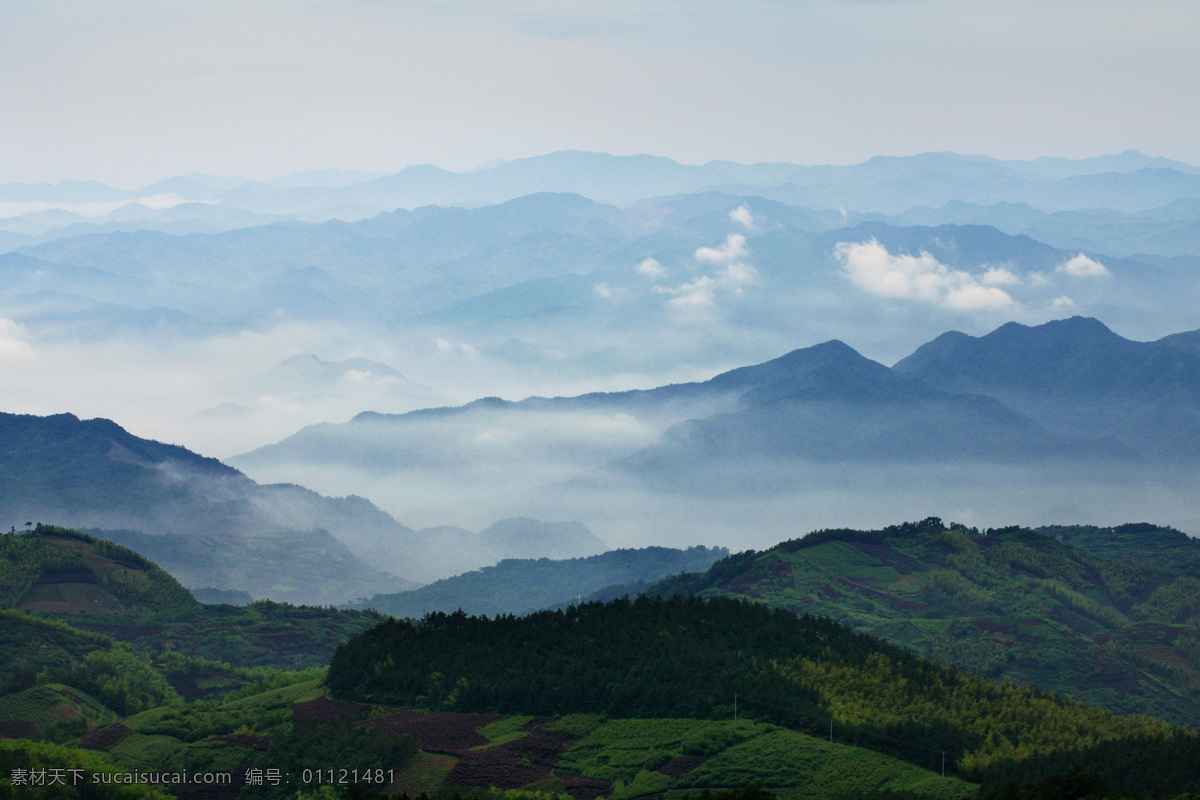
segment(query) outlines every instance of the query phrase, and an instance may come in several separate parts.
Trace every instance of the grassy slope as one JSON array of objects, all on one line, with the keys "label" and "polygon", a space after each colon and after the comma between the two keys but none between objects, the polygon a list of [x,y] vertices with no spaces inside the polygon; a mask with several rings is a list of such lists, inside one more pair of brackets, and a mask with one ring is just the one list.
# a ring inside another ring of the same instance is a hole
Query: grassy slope
[{"label": "grassy slope", "polygon": [[[939,521],[874,532],[826,531],[763,551],[739,554],[714,565],[706,574],[665,580],[652,591],[665,594],[677,592],[745,598],[796,611],[828,616],[861,631],[877,634],[939,660],[985,676],[1010,679],[1074,697],[1122,713],[1145,713],[1191,725],[1200,717],[1200,643],[1195,630],[1200,617],[1200,582],[1196,565],[1168,567],[1103,560],[1031,531],[1010,529],[984,536],[942,528]],[[1154,556],[1155,536],[1143,530],[1122,549],[1127,556]],[[1103,530],[1082,533],[1095,541]],[[1163,537],[1173,542],[1179,537],[1167,532]],[[1093,541],[1092,548],[1113,550]]]}]

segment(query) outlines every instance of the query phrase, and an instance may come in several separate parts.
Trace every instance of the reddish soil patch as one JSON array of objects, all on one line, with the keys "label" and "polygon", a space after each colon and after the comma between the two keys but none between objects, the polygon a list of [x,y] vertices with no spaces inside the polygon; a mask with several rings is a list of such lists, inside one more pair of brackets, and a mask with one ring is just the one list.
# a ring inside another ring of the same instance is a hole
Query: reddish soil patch
[{"label": "reddish soil patch", "polygon": [[532,782],[550,777],[550,768],[518,761],[518,757],[503,747],[498,747],[464,753],[446,778],[446,783],[453,786],[507,789],[517,789]]},{"label": "reddish soil patch", "polygon": [[705,762],[705,758],[690,756],[676,756],[666,763],[659,767],[657,771],[672,778],[678,778],[693,770]]},{"label": "reddish soil patch", "polygon": [[415,736],[419,748],[424,751],[463,756],[474,747],[481,747],[489,743],[486,738],[476,733],[476,729],[501,719],[503,716],[445,712],[425,713],[414,711],[401,711],[385,716],[366,720],[359,724],[398,734],[407,734]]},{"label": "reddish soil patch", "polygon": [[100,582],[98,577],[93,573],[85,571],[74,571],[52,572],[49,571],[42,574],[37,582],[40,585],[60,583],[73,583],[96,584]]},{"label": "reddish soil patch", "polygon": [[351,719],[364,714],[370,709],[369,705],[358,703],[319,698],[315,700],[292,705],[295,720],[311,721],[319,723],[336,719]]},{"label": "reddish soil patch", "polygon": [[601,795],[611,795],[612,782],[596,779],[591,779],[578,776],[566,776],[559,774],[559,778],[563,783],[568,793],[576,800],[592,800]]},{"label": "reddish soil patch", "polygon": [[503,744],[503,749],[511,753],[517,758],[526,758],[537,767],[544,767],[547,771],[553,767],[574,742],[564,733],[546,731],[541,727],[550,720],[533,720],[525,728],[530,732],[528,736]]},{"label": "reddish soil patch", "polygon": [[911,611],[924,611],[930,607],[924,603],[908,600],[880,591],[866,587],[847,578],[839,578],[840,583],[857,589],[864,594],[880,599],[902,610]]},{"label": "reddish soil patch", "polygon": [[114,723],[87,732],[80,738],[80,746],[86,749],[99,750],[106,750],[132,734],[131,730],[118,723]]},{"label": "reddish soil patch", "polygon": [[544,730],[544,725],[550,720],[543,718],[530,721],[525,727],[529,735],[498,746],[480,750],[469,750],[461,753],[461,759],[447,777],[447,784],[468,787],[515,789],[532,782],[549,778],[553,768],[573,742],[566,734]]},{"label": "reddish soil patch", "polygon": [[902,574],[909,574],[921,570],[922,563],[886,545],[863,543],[851,543],[854,548],[880,561],[882,565],[892,567]]}]

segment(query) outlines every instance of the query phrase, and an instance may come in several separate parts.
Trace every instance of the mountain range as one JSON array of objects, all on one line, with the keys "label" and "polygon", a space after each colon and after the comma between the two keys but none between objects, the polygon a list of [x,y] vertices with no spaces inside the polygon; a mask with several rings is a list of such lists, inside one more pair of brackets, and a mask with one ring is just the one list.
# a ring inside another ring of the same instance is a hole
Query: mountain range
[{"label": "mountain range", "polygon": [[[663,535],[670,514],[681,532],[723,500],[743,513],[759,502],[758,519],[742,520],[741,529],[779,530],[778,506],[831,491],[874,508],[871,491],[902,491],[911,505],[980,502],[991,519],[1003,518],[1006,497],[1026,490],[1057,499],[1057,504],[1094,503],[1101,492],[1129,507],[1096,505],[1100,513],[1139,516],[1186,513],[1189,467],[1200,455],[1200,358],[1192,332],[1143,343],[1122,338],[1094,319],[1072,318],[1032,327],[1009,323],[982,337],[946,333],[889,368],[836,341],[798,350],[756,366],[734,369],[702,382],[669,385],[650,390],[506,401],[487,399],[457,407],[390,415],[363,413],[347,423],[316,425],[230,461],[251,474],[293,475],[311,485],[353,480],[396,514],[418,513],[422,508],[468,504],[482,508],[589,509],[612,526],[651,508],[671,508],[643,526],[639,535]],[[1058,521],[1068,510],[1037,520],[1022,516],[1030,525]],[[1128,478],[1136,472],[1146,483],[1136,492]]]}]

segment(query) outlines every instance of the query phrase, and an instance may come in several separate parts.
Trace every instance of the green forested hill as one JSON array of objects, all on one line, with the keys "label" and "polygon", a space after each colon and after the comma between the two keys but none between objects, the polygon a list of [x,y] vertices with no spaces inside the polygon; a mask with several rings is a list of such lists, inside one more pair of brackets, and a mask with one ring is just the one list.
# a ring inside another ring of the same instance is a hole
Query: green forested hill
[{"label": "green forested hill", "polygon": [[[136,553],[111,542],[67,529],[39,525],[33,532],[0,536],[0,701],[0,734],[8,724],[15,730],[52,728],[62,734],[106,717],[174,700],[217,697],[256,683],[277,679],[279,671],[323,668],[339,643],[382,619],[373,613],[258,602],[243,608],[201,605],[165,571]],[[86,698],[78,701],[42,688],[56,685]],[[43,707],[59,710],[31,717],[25,711]],[[53,720],[56,714],[71,722],[65,729]],[[95,708],[108,709],[96,717]]]},{"label": "green forested hill", "polygon": [[430,612],[452,612],[459,609],[475,615],[521,614],[569,602],[609,587],[636,586],[635,590],[669,575],[706,570],[713,562],[728,555],[728,549],[697,546],[683,550],[661,547],[615,550],[585,558],[563,559],[506,559],[493,566],[438,581],[415,590],[389,595],[378,595],[360,605],[395,616],[418,617]]},{"label": "green forested hill", "polygon": [[69,529],[39,525],[33,533],[0,535],[0,608],[20,608],[32,611],[84,611],[101,613],[134,610],[141,612],[176,612],[196,606],[198,602],[176,580],[155,564],[128,548]]},{"label": "green forested hill", "polygon": [[1065,544],[1097,557],[1115,561],[1168,566],[1183,565],[1200,559],[1200,541],[1174,528],[1158,526],[1147,523],[1133,523],[1111,527],[1072,525],[1042,526],[1034,529]]},{"label": "green forested hill", "polygon": [[611,716],[729,718],[737,711],[741,716],[822,735],[831,730],[842,739],[933,769],[946,752],[957,774],[995,789],[1016,778],[1027,780],[1077,766],[1096,773],[1125,790],[1155,785],[1174,792],[1200,789],[1200,736],[1147,717],[1120,717],[1098,708],[1009,683],[995,683],[943,666],[829,620],[722,598],[675,597],[588,604],[524,617],[476,618],[460,613],[431,615],[418,623],[391,619],[337,649],[327,681],[332,695],[349,700],[469,712],[545,714],[597,713]]},{"label": "green forested hill", "polygon": [[[1176,531],[1126,526],[1112,530],[1117,543],[1105,543],[1106,529],[1045,529],[1097,552],[1120,554],[1143,563],[1104,559],[1064,544],[1052,536],[1017,527],[979,533],[934,518],[875,531],[825,530],[760,552],[748,551],[718,562],[705,573],[666,579],[651,591],[666,596],[676,593],[751,599],[774,607],[828,616],[861,631],[877,634],[937,660],[984,676],[1009,679],[1090,702],[1120,713],[1145,713],[1194,727],[1200,720],[1200,562],[1179,563],[1178,553],[1193,546]],[[1175,561],[1173,567],[1144,562]]]}]

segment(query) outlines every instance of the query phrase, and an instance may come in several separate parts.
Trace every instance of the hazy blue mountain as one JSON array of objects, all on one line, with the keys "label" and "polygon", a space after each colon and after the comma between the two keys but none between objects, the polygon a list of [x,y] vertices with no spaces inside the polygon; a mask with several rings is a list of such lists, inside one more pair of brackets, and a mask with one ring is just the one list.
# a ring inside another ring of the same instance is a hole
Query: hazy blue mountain
[{"label": "hazy blue mountain", "polygon": [[614,550],[585,558],[559,559],[506,559],[493,566],[438,581],[415,590],[387,595],[377,595],[364,602],[354,603],[355,607],[370,608],[399,617],[420,617],[429,612],[452,613],[459,609],[474,615],[524,614],[585,598],[608,587],[644,584],[681,573],[705,571],[716,561],[729,555],[728,549],[697,546],[683,550],[659,547]]},{"label": "hazy blue mountain", "polygon": [[[877,240],[893,254],[929,254],[978,280],[992,266],[1009,270],[1016,282],[1003,288],[1034,322],[1058,314],[1054,302],[1156,335],[1181,326],[1193,311],[1185,298],[1198,288],[1195,272],[1162,268],[1144,258],[1120,260],[1086,249],[1107,266],[1107,280],[1073,280],[1057,268],[1079,253],[984,225],[899,226],[875,219],[840,228],[842,215],[807,211],[760,198],[717,193],[663,198],[625,211],[571,194],[540,194],[474,209],[429,207],[395,212],[354,223],[285,222],[215,234],[170,235],[155,231],[74,236],[23,249],[21,254],[43,263],[142,280],[141,286],[94,287],[65,274],[53,289],[133,308],[169,307],[231,329],[262,324],[263,319],[333,320],[346,325],[370,324],[431,340],[464,341],[501,363],[561,374],[567,369],[602,374],[621,367],[660,374],[669,363],[721,368],[769,352],[755,338],[774,335],[776,353],[791,343],[834,337],[884,349],[880,357],[898,357],[939,331],[962,324],[962,312],[933,305],[914,315],[912,303],[877,298],[851,284],[837,255],[838,244]],[[743,279],[734,281],[696,255],[727,244],[739,235]],[[681,322],[708,317],[712,346],[672,334]],[[691,314],[679,303],[695,292],[701,305]],[[38,324],[18,308],[10,313],[26,324]],[[725,352],[721,363],[695,363]],[[860,325],[863,313],[872,315],[875,325]],[[1064,241],[1083,242],[1088,238],[1063,234]]]},{"label": "hazy blue mountain", "polygon": [[[343,425],[321,424],[232,460],[241,469],[276,480],[291,474],[314,486],[353,484],[396,514],[430,515],[438,509],[472,510],[475,515],[526,514],[584,519],[601,532],[620,531],[619,546],[683,541],[698,524],[728,532],[728,540],[748,546],[802,519],[823,519],[853,507],[866,518],[898,508],[949,508],[994,522],[1129,519],[1159,513],[1187,525],[1187,468],[1200,454],[1193,396],[1200,383],[1190,372],[1200,334],[1180,335],[1159,344],[1127,341],[1093,320],[1072,320],[1031,327],[1007,325],[982,340],[956,333],[940,338],[892,370],[838,341],[803,348],[762,364],[726,371],[707,381],[669,385],[650,390],[506,401],[491,397],[458,407],[422,410],[400,415],[362,414]],[[913,365],[951,345],[982,342],[998,352],[948,351],[989,379],[968,381],[955,372],[919,370]],[[1024,394],[996,390],[1010,374],[1034,383]],[[1115,386],[1097,386],[1110,373]]]},{"label": "hazy blue mountain", "polygon": [[894,225],[926,225],[959,224],[991,225],[1009,234],[1024,234],[1056,248],[1100,252],[1121,257],[1147,254],[1168,256],[1200,254],[1200,202],[1184,198],[1164,206],[1131,213],[1102,209],[1071,210],[1048,213],[1037,210],[1027,204],[998,203],[990,206],[953,202],[939,208],[918,207],[897,215],[864,215]]},{"label": "hazy blue mountain", "polygon": [[0,452],[7,467],[0,472],[0,516],[12,528],[34,521],[101,529],[161,562],[188,586],[246,590],[257,597],[310,602],[342,601],[474,569],[511,557],[578,557],[608,549],[580,523],[557,523],[528,519],[501,520],[479,534],[449,535],[437,530],[418,534],[359,496],[328,498],[293,484],[260,485],[231,467],[183,448],[135,437],[108,419],[81,420],[69,413],[48,417],[0,414]]},{"label": "hazy blue mountain", "polygon": [[994,397],[1052,429],[1071,435],[1109,436],[1146,457],[1195,458],[1200,451],[1200,359],[1194,351],[1177,345],[1195,335],[1155,342],[1135,342],[1120,337],[1096,320],[1076,317],[1031,328],[1010,322],[982,338],[947,332],[895,365],[895,371],[954,391],[978,393]]},{"label": "hazy blue mountain", "polygon": [[484,206],[539,192],[572,192],[603,202],[628,205],[654,197],[717,191],[768,197],[809,207],[895,214],[915,206],[941,206],[953,200],[988,205],[999,202],[1028,203],[1045,210],[1100,208],[1138,210],[1185,198],[1198,198],[1198,167],[1131,151],[1101,158],[1009,161],[950,153],[927,153],[902,157],[877,157],[852,166],[805,166],[781,163],[743,164],[717,160],[703,165],[685,165],[663,157],[563,151],[455,173],[428,165],[411,166],[391,176],[332,169],[300,173],[265,182],[200,175],[168,177],[136,190],[123,190],[88,181],[66,181],[56,184],[0,184],[0,201],[75,204],[130,201],[169,194],[187,201],[205,201],[250,213],[355,220],[402,208],[441,205]]},{"label": "hazy blue mountain", "polygon": [[911,466],[922,462],[1024,462],[1032,459],[1071,458],[1093,455],[1124,456],[1123,449],[1110,443],[1058,436],[992,398],[976,394],[943,392],[933,381],[914,380],[864,357],[837,341],[797,351],[759,368],[767,378],[741,396],[738,410],[679,424],[666,432],[659,443],[621,462],[621,468],[673,489],[698,480],[701,484],[756,463],[781,461],[899,463]]}]

